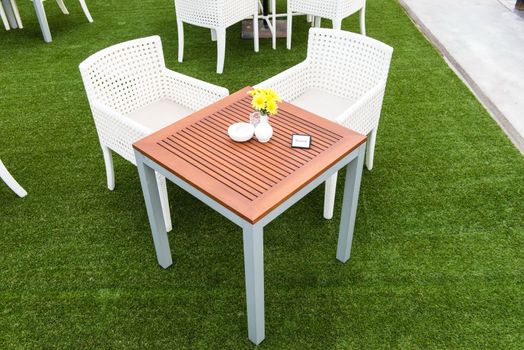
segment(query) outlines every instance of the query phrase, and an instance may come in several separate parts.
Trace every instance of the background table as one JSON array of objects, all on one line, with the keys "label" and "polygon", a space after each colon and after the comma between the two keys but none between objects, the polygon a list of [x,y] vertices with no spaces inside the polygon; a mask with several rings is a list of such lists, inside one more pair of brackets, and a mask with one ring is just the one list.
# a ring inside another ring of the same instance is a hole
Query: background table
[{"label": "background table", "polygon": [[[343,167],[347,166],[347,170],[336,258],[345,263],[349,259],[356,214],[365,147],[366,137],[339,125],[287,103],[280,104],[279,114],[270,119],[275,134],[269,143],[260,143],[254,140],[244,143],[236,143],[230,140],[227,134],[227,127],[234,122],[246,121],[251,112],[250,97],[246,94],[251,88],[246,88],[135,143],[135,154],[158,261],[164,269],[172,264],[171,252],[162,214],[155,170],[238,225],[243,229],[244,256],[249,339],[257,345],[265,338],[264,313],[263,228],[274,219]],[[308,149],[290,148],[291,135],[296,133],[312,135],[312,147]]]}]

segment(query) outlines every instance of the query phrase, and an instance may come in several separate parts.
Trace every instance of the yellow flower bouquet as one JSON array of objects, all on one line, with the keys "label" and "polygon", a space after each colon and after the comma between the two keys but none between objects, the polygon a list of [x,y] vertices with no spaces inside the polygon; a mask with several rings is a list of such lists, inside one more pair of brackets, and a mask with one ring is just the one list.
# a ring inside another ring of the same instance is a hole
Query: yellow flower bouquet
[{"label": "yellow flower bouquet", "polygon": [[269,116],[277,114],[278,110],[278,103],[282,101],[278,94],[274,90],[269,88],[265,89],[256,88],[256,89],[251,90],[247,93],[252,97],[252,107],[256,110],[260,112],[261,114]]},{"label": "yellow flower bouquet", "polygon": [[255,128],[255,136],[259,142],[265,143],[269,141],[273,134],[273,129],[269,123],[269,116],[277,114],[278,110],[278,104],[282,100],[272,88],[265,89],[256,88],[247,92],[252,98],[252,106],[257,112],[252,113],[250,116],[250,122]]}]

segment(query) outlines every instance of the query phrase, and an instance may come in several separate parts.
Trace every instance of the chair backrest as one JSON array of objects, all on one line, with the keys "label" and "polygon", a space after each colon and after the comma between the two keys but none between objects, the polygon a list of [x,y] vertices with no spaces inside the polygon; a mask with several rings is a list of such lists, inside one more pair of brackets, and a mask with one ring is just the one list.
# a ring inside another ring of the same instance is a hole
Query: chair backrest
[{"label": "chair backrest", "polygon": [[342,19],[356,12],[365,6],[366,0],[288,0],[288,6],[291,11],[301,12],[318,16],[330,19],[336,19],[334,18]]},{"label": "chair backrest", "polygon": [[312,86],[341,97],[352,99],[357,99],[380,83],[386,81],[393,50],[390,46],[371,38],[362,35],[340,30],[313,28],[309,30],[309,36],[307,60],[310,66],[310,77]]},{"label": "chair backrest", "polygon": [[199,26],[214,28],[225,28],[246,18],[253,15],[258,10],[258,0],[175,0],[176,14],[178,20]]},{"label": "chair backrest", "polygon": [[110,107],[123,114],[129,113],[136,109],[158,100],[162,93],[162,78],[165,65],[160,36],[152,36],[121,43],[104,49],[94,54],[81,63],[79,67],[90,104],[95,101]]}]

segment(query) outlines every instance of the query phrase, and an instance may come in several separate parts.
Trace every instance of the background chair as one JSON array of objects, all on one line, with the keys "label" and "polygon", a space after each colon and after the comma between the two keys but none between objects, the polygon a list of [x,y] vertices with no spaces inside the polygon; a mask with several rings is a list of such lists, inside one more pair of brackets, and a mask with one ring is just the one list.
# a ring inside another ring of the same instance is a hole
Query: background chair
[{"label": "background chair", "polygon": [[[94,54],[80,64],[80,70],[97,130],[105,162],[108,188],[113,191],[115,184],[112,157],[113,151],[132,163],[136,165],[132,144],[142,138],[228,95],[228,90],[169,70],[165,66],[160,36],[152,36],[115,45]],[[157,179],[167,231],[171,231],[171,223],[165,177],[157,173]]]},{"label": "background chair", "polygon": [[[91,24],[93,21],[92,17],[89,11],[85,2],[85,0],[79,0],[81,7],[86,17]],[[56,0],[58,5],[63,13],[65,14],[69,14],[69,12],[64,3],[63,0]]]},{"label": "background chair", "polygon": [[16,28],[23,28],[21,19],[17,5],[15,0],[0,0],[0,17],[4,26],[6,30],[10,30],[11,27]]},{"label": "background chair", "polygon": [[[37,16],[45,42],[51,42],[52,38],[44,8],[43,3],[46,0],[32,0],[34,5]],[[83,11],[86,17],[90,23],[94,22],[90,13],[84,0],[79,0]],[[70,14],[64,3],[63,0],[56,0],[59,7],[64,14]],[[19,22],[21,28],[21,22]]]},{"label": "background chair", "polygon": [[28,194],[27,193],[8,171],[1,160],[0,161],[0,179],[1,179],[6,183],[8,187],[20,197],[24,197]]},{"label": "background chair", "polygon": [[211,29],[212,40],[217,42],[217,65],[216,72],[220,75],[223,71],[225,55],[226,35],[226,29],[230,26],[241,21],[246,18],[253,17],[253,26],[254,48],[255,53],[259,51],[259,34],[258,23],[259,1],[255,0],[175,0],[178,34],[178,61],[182,63],[184,54],[184,31],[183,22]]},{"label": "background chair", "polygon": [[0,17],[4,26],[5,30],[10,30],[10,26],[2,3],[0,0]]},{"label": "background chair", "polygon": [[321,18],[331,19],[333,24],[333,29],[341,29],[342,20],[360,10],[360,28],[361,34],[366,35],[365,26],[365,8],[366,0],[288,0],[287,19],[287,48],[291,50],[292,30],[292,24],[293,12],[303,13],[313,17],[312,22],[315,27],[321,27]]},{"label": "background chair", "polygon": [[[377,132],[389,68],[393,49],[387,45],[366,36],[339,30],[311,28],[309,34],[307,60],[258,85],[258,87],[272,88],[285,100],[314,113],[368,136],[366,156],[366,167],[372,169]],[[337,174],[334,174],[326,183],[324,213],[325,218],[332,218]]]}]

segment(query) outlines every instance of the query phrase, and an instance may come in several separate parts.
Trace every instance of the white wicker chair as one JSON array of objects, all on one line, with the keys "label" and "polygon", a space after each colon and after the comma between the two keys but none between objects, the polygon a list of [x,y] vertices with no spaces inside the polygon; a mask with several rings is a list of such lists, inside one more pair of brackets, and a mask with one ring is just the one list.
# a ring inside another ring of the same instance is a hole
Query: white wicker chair
[{"label": "white wicker chair", "polygon": [[[152,36],[118,44],[95,53],[80,64],[80,70],[97,130],[106,166],[108,189],[113,190],[115,185],[111,151],[116,152],[127,160],[136,165],[132,144],[142,138],[185,117],[194,111],[202,108],[228,95],[228,90],[169,70],[165,66],[160,36]],[[171,223],[165,178],[157,173],[158,185],[160,192],[166,228],[171,231]]]},{"label": "white wicker chair", "polygon": [[[339,30],[312,28],[309,32],[308,53],[305,61],[259,84],[258,87],[271,87],[285,100],[316,114],[345,126],[368,136],[366,156],[366,167],[371,170],[373,166],[374,151],[383,98],[393,49],[387,45],[366,36]],[[337,173],[325,183],[326,185],[324,216],[328,219],[332,217]]]},{"label": "white wicker chair", "polygon": [[1,160],[0,161],[0,179],[2,179],[8,187],[20,197],[24,197],[28,194],[27,193],[8,171]]},{"label": "white wicker chair", "polygon": [[255,52],[259,52],[259,37],[258,24],[259,0],[175,0],[178,34],[178,61],[182,63],[184,54],[184,33],[183,22],[211,29],[212,40],[217,42],[217,65],[216,72],[220,74],[223,72],[225,52],[226,36],[226,29],[230,26],[243,20],[248,17],[253,17],[253,22],[254,48]]},{"label": "white wicker chair", "polygon": [[292,30],[292,24],[293,12],[303,13],[314,18],[312,21],[315,27],[321,27],[321,18],[331,19],[333,24],[333,29],[341,29],[342,20],[360,10],[360,28],[361,34],[366,35],[365,24],[365,10],[366,0],[288,0],[287,19],[287,48],[291,50]]}]

